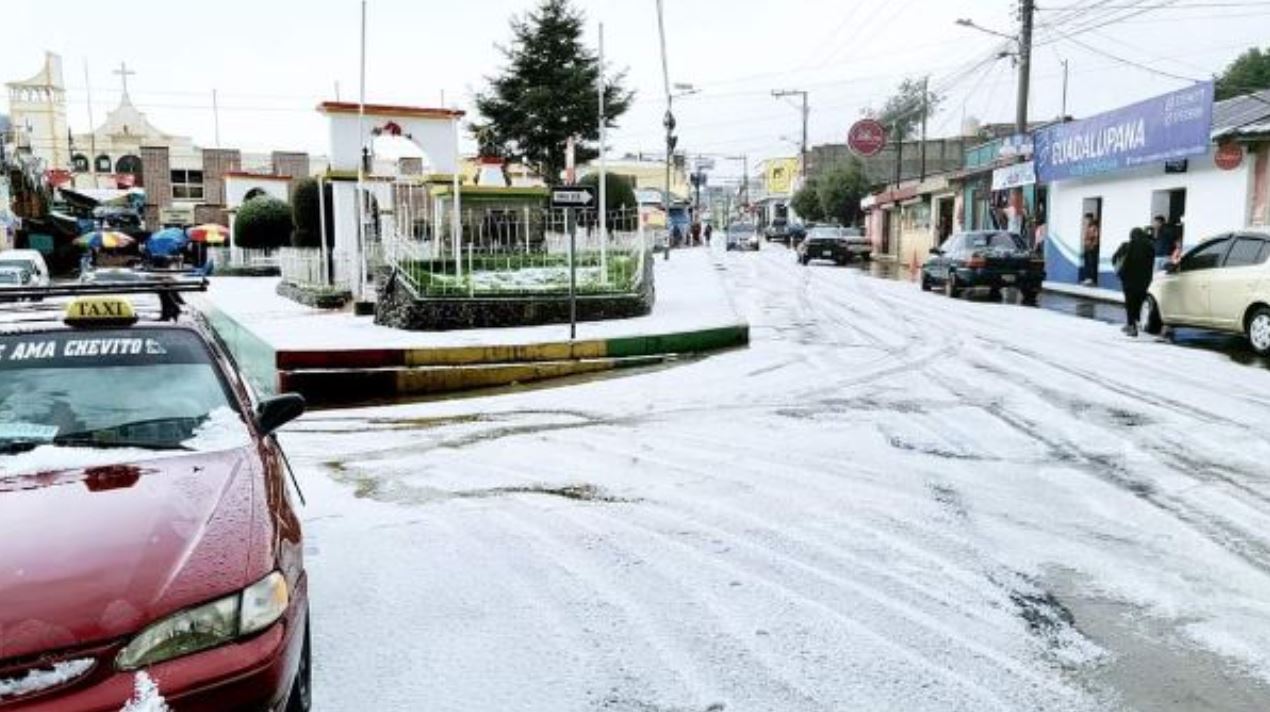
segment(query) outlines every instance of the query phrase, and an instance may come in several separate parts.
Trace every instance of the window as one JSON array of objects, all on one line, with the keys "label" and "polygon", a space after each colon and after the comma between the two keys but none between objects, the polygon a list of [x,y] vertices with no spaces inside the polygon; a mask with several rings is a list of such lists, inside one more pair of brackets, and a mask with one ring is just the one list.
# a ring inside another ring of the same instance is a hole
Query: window
[{"label": "window", "polygon": [[174,200],[204,200],[203,174],[202,170],[171,170],[172,196]]},{"label": "window", "polygon": [[1180,267],[1181,271],[1192,271],[1216,268],[1221,265],[1231,241],[1229,237],[1223,237],[1204,244],[1193,250],[1182,259]]},{"label": "window", "polygon": [[112,160],[107,154],[101,154],[94,159],[95,171],[101,173],[108,173],[112,172]]},{"label": "window", "polygon": [[129,174],[140,177],[142,174],[142,163],[139,157],[132,155],[125,155],[116,162],[115,172],[119,174]]},{"label": "window", "polygon": [[1231,248],[1225,263],[1225,267],[1241,267],[1262,264],[1270,254],[1268,250],[1266,241],[1257,238],[1239,237]]},{"label": "window", "polygon": [[77,153],[72,158],[72,165],[74,172],[83,173],[89,172],[90,163],[88,158],[86,155]]}]

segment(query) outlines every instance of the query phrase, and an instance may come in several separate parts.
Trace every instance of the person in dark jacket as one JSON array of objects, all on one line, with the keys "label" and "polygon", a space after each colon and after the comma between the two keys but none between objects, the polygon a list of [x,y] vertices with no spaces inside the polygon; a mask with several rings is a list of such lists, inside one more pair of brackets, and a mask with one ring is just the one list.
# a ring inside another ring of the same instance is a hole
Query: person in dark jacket
[{"label": "person in dark jacket", "polygon": [[1135,338],[1138,334],[1138,320],[1153,277],[1155,258],[1155,244],[1150,232],[1141,228],[1134,228],[1131,232],[1129,241],[1121,245],[1113,257],[1113,262],[1121,282],[1125,300],[1127,323],[1123,330],[1125,334]]}]

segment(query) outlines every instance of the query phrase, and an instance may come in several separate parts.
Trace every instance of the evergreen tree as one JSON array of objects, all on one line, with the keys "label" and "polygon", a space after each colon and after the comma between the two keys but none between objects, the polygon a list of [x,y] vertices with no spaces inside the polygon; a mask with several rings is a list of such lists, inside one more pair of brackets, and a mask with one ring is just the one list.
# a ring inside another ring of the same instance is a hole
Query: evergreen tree
[{"label": "evergreen tree", "polygon": [[[581,43],[585,17],[566,0],[541,0],[539,7],[522,18],[511,19],[512,44],[501,48],[507,63],[500,76],[489,78],[489,88],[476,96],[476,107],[485,122],[470,127],[482,140],[508,158],[522,162],[536,170],[549,185],[558,183],[565,164],[565,143],[570,136],[581,137],[574,150],[578,164],[599,156],[594,144],[599,138],[597,82],[600,74],[598,57]],[[625,72],[609,77],[605,87],[605,120],[610,127],[629,108],[634,94],[622,88]]]},{"label": "evergreen tree", "polygon": [[1216,100],[1222,100],[1270,88],[1270,49],[1264,51],[1255,47],[1243,53],[1231,63],[1217,79],[1216,86]]}]

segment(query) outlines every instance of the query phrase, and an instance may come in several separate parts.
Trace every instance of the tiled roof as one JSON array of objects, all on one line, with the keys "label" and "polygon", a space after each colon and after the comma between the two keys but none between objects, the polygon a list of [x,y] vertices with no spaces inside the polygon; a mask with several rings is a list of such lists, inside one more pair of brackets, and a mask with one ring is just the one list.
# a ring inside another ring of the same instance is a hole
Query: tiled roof
[{"label": "tiled roof", "polygon": [[1270,89],[1240,96],[1215,103],[1213,111],[1212,138],[1217,139],[1227,137],[1255,135],[1270,133]]}]

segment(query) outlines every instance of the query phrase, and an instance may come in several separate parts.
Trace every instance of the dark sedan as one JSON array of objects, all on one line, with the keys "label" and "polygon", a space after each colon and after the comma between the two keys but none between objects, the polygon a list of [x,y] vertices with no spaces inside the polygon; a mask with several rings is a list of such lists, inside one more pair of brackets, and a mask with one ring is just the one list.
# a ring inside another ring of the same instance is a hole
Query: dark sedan
[{"label": "dark sedan", "polygon": [[847,228],[828,226],[812,227],[803,241],[799,243],[796,249],[797,258],[800,264],[807,265],[813,260],[825,260],[832,261],[840,265],[845,265],[853,259],[868,259],[872,250],[872,245],[861,233],[858,228]]},{"label": "dark sedan", "polygon": [[1000,231],[972,231],[952,235],[942,246],[931,249],[931,256],[922,268],[921,288],[928,291],[941,286],[950,297],[959,297],[966,289],[987,288],[997,297],[1003,288],[1012,287],[1020,290],[1026,303],[1034,302],[1041,289],[1045,274],[1043,258],[1029,250],[1023,239],[1015,233]]}]

